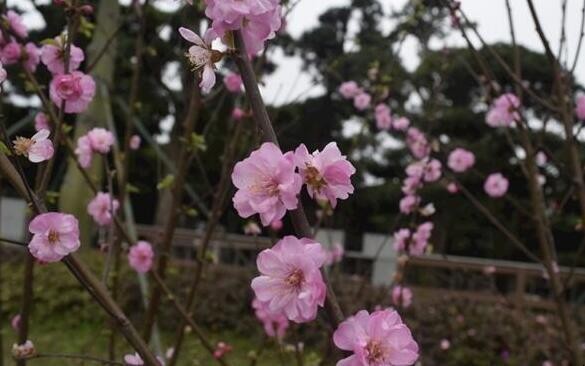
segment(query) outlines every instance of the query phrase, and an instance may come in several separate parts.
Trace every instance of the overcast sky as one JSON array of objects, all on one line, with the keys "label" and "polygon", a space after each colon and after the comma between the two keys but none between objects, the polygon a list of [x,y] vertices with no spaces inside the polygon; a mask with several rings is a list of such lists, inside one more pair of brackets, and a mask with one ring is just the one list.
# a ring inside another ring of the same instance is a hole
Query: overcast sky
[{"label": "overcast sky", "polygon": [[[278,104],[284,103],[300,96],[317,95],[324,91],[319,87],[312,84],[310,75],[299,74],[301,67],[300,59],[286,58],[277,52],[274,56],[280,66],[279,70],[267,80],[264,92],[267,101]],[[480,32],[487,42],[510,41],[510,37],[505,4],[505,0],[461,0],[462,7],[470,19],[478,23]],[[294,37],[298,37],[305,30],[318,25],[318,18],[327,8],[349,4],[350,0],[302,0],[289,16],[287,29]],[[516,36],[520,44],[535,50],[544,51],[536,32],[525,0],[511,0],[515,23]],[[534,0],[541,22],[555,52],[558,48],[561,31],[561,0]],[[580,32],[581,12],[583,0],[567,0],[566,33],[569,57],[572,62]],[[402,55],[408,68],[413,69],[418,65],[417,47],[413,40],[406,42],[402,49]],[[433,43],[434,47],[465,45],[460,35],[456,32],[443,43],[437,42]],[[408,0],[381,0],[386,12],[402,7]],[[577,78],[581,81],[585,81],[585,49],[576,69]],[[388,27],[391,23],[382,25]]]},{"label": "overcast sky", "polygon": [[[310,75],[301,72],[301,59],[284,57],[281,52],[277,51],[271,55],[279,66],[279,70],[265,81],[263,93],[268,103],[281,104],[292,100],[322,93],[323,89],[312,83]],[[480,32],[488,42],[506,41],[510,40],[505,4],[505,0],[461,0],[462,6],[470,19],[478,23]],[[293,37],[298,37],[306,30],[316,26],[318,22],[318,16],[330,7],[348,5],[351,0],[301,0],[289,16],[287,29]],[[539,51],[543,50],[534,28],[525,0],[511,0],[515,20],[517,39],[525,46]],[[534,0],[545,31],[555,52],[559,43],[562,0]],[[569,56],[571,61],[574,54],[580,30],[582,0],[567,0],[567,8],[566,31]],[[402,56],[408,69],[414,69],[418,63],[416,42],[407,39],[402,49]],[[456,32],[445,41],[434,42],[433,47],[440,48],[444,46],[463,46],[464,42],[460,35]],[[381,0],[386,13],[403,6],[409,0]],[[181,0],[153,0],[156,5],[172,10],[182,5]],[[33,9],[29,0],[8,0],[8,5],[17,7],[24,11]],[[33,27],[43,23],[39,15],[30,12],[25,15],[25,22]],[[585,54],[578,65],[576,71],[577,77],[581,82],[585,81]],[[392,28],[390,22],[380,24],[386,29]],[[40,3],[46,3],[51,0],[35,0]],[[120,0],[126,3],[130,0]]]}]

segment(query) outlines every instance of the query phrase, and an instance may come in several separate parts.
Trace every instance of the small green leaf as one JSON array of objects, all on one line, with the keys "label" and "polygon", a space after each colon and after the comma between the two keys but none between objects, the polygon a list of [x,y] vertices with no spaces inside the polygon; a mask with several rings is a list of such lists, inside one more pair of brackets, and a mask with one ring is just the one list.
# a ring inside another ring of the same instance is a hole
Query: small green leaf
[{"label": "small green leaf", "polygon": [[187,207],[184,210],[185,215],[186,215],[190,217],[197,217],[199,213],[198,212],[196,209]]},{"label": "small green leaf", "polygon": [[192,133],[189,140],[188,145],[189,143],[189,149],[194,152],[199,151],[206,151],[207,149],[206,140],[205,142],[205,137],[196,133]]},{"label": "small green leaf", "polygon": [[163,178],[157,185],[157,189],[160,190],[168,188],[172,186],[174,182],[175,178],[175,176],[170,174]]},{"label": "small green leaf", "polygon": [[127,183],[126,188],[127,192],[130,193],[140,193],[140,192],[139,188],[134,185],[130,184],[132,183]]},{"label": "small green leaf", "polygon": [[35,92],[35,89],[34,84],[28,81],[25,81],[24,84],[24,88],[26,92],[30,92],[31,93]]},{"label": "small green leaf", "polygon": [[40,42],[42,45],[48,45],[59,46],[56,40],[52,38],[48,38],[43,40]]},{"label": "small green leaf", "polygon": [[47,191],[46,194],[46,199],[49,204],[56,204],[58,199],[60,195],[59,192],[53,191]]},{"label": "small green leaf", "polygon": [[10,150],[4,142],[0,141],[0,153],[1,153],[7,156],[11,156],[12,154]]},{"label": "small green leaf", "polygon": [[92,38],[91,37],[95,28],[95,25],[84,17],[80,17],[80,19],[79,32],[83,34],[83,35],[88,38]]},{"label": "small green leaf", "polygon": [[62,129],[63,133],[67,134],[73,130],[73,127],[72,126],[67,124],[63,124],[62,127]]}]

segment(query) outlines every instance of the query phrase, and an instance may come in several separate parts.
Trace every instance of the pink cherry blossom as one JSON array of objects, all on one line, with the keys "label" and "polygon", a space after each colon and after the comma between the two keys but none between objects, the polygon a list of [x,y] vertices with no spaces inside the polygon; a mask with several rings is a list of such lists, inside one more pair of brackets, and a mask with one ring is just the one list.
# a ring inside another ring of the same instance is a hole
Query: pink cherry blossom
[{"label": "pink cherry blossom", "polygon": [[383,104],[378,104],[375,109],[375,116],[377,128],[381,130],[389,130],[392,126],[392,122],[393,122],[391,114],[391,109],[387,105]]},{"label": "pink cherry blossom", "polygon": [[37,113],[34,119],[34,122],[35,130],[38,131],[45,129],[46,130],[50,130],[49,120],[48,116],[44,113],[42,112],[38,112],[40,113]]},{"label": "pink cherry blossom", "polygon": [[436,211],[436,209],[433,203],[429,203],[427,204],[419,210],[420,214],[425,217],[432,216]]},{"label": "pink cherry blossom", "polygon": [[273,231],[277,232],[281,230],[283,226],[283,224],[282,220],[274,220],[270,225],[270,227]]},{"label": "pink cherry blossom", "polygon": [[414,191],[422,185],[422,181],[429,182],[435,182],[441,177],[442,173],[442,166],[441,162],[436,159],[425,158],[415,162],[408,165],[406,169],[406,173],[408,177],[405,181],[405,185],[409,185],[412,186],[412,191]]},{"label": "pink cherry blossom", "polygon": [[302,177],[295,172],[294,157],[292,151],[285,154],[273,143],[263,143],[259,149],[252,152],[249,157],[235,165],[232,175],[232,182],[238,189],[233,198],[234,206],[241,217],[246,218],[258,213],[264,226],[268,226],[273,221],[283,218],[287,210],[296,209],[298,204],[298,195],[302,187]]},{"label": "pink cherry blossom", "polygon": [[14,141],[14,149],[16,154],[26,156],[31,162],[36,163],[42,162],[51,159],[54,154],[54,149],[52,141],[49,139],[50,131],[44,129],[39,131],[29,139],[30,138],[17,137]]},{"label": "pink cherry blossom", "polygon": [[487,275],[491,275],[493,274],[497,271],[496,267],[492,265],[488,265],[483,267],[483,273]]},{"label": "pink cherry blossom", "polygon": [[201,81],[199,86],[204,93],[208,93],[212,89],[216,82],[215,68],[214,64],[220,60],[222,56],[221,52],[216,51],[211,48],[211,42],[215,37],[215,33],[209,30],[204,36],[205,40],[195,33],[187,28],[182,27],[179,28],[179,32],[183,38],[194,44],[188,49],[187,57],[194,70],[201,74]]},{"label": "pink cherry blossom", "polygon": [[[138,353],[133,353],[135,354],[128,354],[124,356],[124,363],[128,366],[142,366],[146,364],[144,362]],[[164,366],[164,360],[160,357],[156,357],[161,366]]]},{"label": "pink cherry blossom", "polygon": [[[54,43],[46,44],[41,48],[41,60],[43,63],[52,74],[61,74],[65,73],[64,57],[66,52],[63,37],[56,37]],[[68,70],[70,72],[77,70],[85,58],[83,50],[75,45],[71,44],[70,48]]]},{"label": "pink cherry blossom", "polygon": [[410,125],[410,121],[408,118],[404,117],[400,117],[396,118],[393,118],[393,120],[392,127],[397,130],[402,131],[403,131],[407,130]]},{"label": "pink cherry blossom", "polygon": [[286,236],[272,247],[261,252],[257,258],[257,265],[261,275],[253,279],[251,286],[260,301],[269,302],[268,309],[271,313],[283,311],[289,320],[298,323],[311,321],[316,318],[318,307],[324,305],[326,294],[326,287],[319,269],[324,265],[327,256],[325,251],[320,244],[305,238],[299,239],[293,236]]},{"label": "pink cherry blossom", "polygon": [[223,358],[225,355],[233,350],[232,346],[224,342],[218,342],[215,349],[213,353],[213,357],[217,359]]},{"label": "pink cherry blossom", "polygon": [[371,102],[371,97],[368,93],[362,92],[354,97],[354,104],[355,108],[361,111],[362,111],[369,107]]},{"label": "pink cherry blossom", "polygon": [[261,234],[262,230],[260,226],[255,222],[253,221],[248,221],[244,227],[244,233],[247,235],[256,236],[260,234]]},{"label": "pink cherry blossom", "polygon": [[112,199],[110,193],[98,192],[96,196],[91,200],[87,207],[87,212],[99,226],[106,226],[111,224],[112,220],[116,213],[119,208],[119,201],[116,199]]},{"label": "pink cherry blossom", "polygon": [[106,154],[109,152],[115,141],[114,135],[106,129],[102,128],[94,128],[87,133],[87,134],[92,150],[97,153]]},{"label": "pink cherry blossom", "polygon": [[450,341],[446,339],[442,339],[440,342],[440,349],[444,351],[449,349],[450,347]]},{"label": "pink cherry blossom", "polygon": [[309,196],[318,200],[328,200],[332,207],[335,208],[337,203],[337,199],[345,200],[353,193],[354,188],[351,182],[351,177],[356,171],[353,166],[340,151],[335,142],[331,142],[325,146],[322,152],[316,151],[310,154],[303,143],[296,150],[294,156],[295,163],[306,185]]},{"label": "pink cherry blossom", "polygon": [[412,127],[407,130],[406,142],[413,156],[419,159],[427,157],[430,153],[430,146],[426,137],[420,130],[414,127]]},{"label": "pink cherry blossom", "polygon": [[31,358],[35,356],[37,352],[34,345],[32,341],[28,340],[22,344],[13,344],[11,352],[13,357],[17,360],[21,360]]},{"label": "pink cherry blossom", "polygon": [[23,38],[28,38],[28,31],[20,15],[10,9],[3,18],[7,20],[10,28],[18,37]]},{"label": "pink cherry blossom", "polygon": [[404,251],[405,251],[410,241],[411,236],[411,232],[410,230],[406,228],[402,228],[393,234],[394,242],[394,248],[397,252]]},{"label": "pink cherry blossom", "polygon": [[[7,78],[8,74],[1,61],[0,60],[0,84],[4,83],[4,82]],[[0,59],[1,60],[1,57]]]},{"label": "pink cherry blossom", "polygon": [[345,249],[341,243],[335,242],[329,250],[326,265],[330,265],[341,262],[345,253]]},{"label": "pink cherry blossom", "polygon": [[541,167],[545,166],[547,164],[548,160],[548,158],[545,152],[541,151],[540,151],[536,153],[535,160],[538,166]]},{"label": "pink cherry blossom", "polygon": [[448,159],[448,165],[451,170],[458,173],[462,173],[471,168],[475,163],[475,155],[471,152],[465,149],[461,148],[456,148],[449,154]]},{"label": "pink cherry blossom", "polygon": [[339,88],[338,90],[342,97],[346,99],[352,99],[357,96],[357,95],[362,93],[362,90],[355,81],[347,81],[343,83],[342,83]]},{"label": "pink cherry blossom", "polygon": [[452,182],[448,184],[446,188],[449,193],[454,194],[458,193],[459,191],[459,189],[456,183]]},{"label": "pink cherry blossom", "polygon": [[11,322],[11,326],[14,331],[17,332],[19,331],[21,323],[21,316],[20,314],[16,314],[16,315],[12,317]]},{"label": "pink cherry blossom", "polygon": [[409,229],[403,228],[394,233],[394,249],[399,252],[406,251],[411,255],[416,256],[423,255],[430,239],[434,225],[430,222],[425,222],[417,227],[413,234]]},{"label": "pink cherry blossom", "polygon": [[581,95],[577,97],[576,102],[575,112],[579,120],[584,121],[585,119],[585,95]]},{"label": "pink cherry blossom", "polygon": [[132,135],[129,142],[129,148],[132,150],[137,150],[140,148],[141,142],[141,137],[138,135]]},{"label": "pink cherry blossom", "polygon": [[492,127],[508,127],[521,118],[517,110],[520,106],[520,101],[513,93],[506,93],[497,98],[492,105],[486,115],[486,123]]},{"label": "pink cherry blossom", "polygon": [[86,135],[80,137],[77,141],[77,146],[75,150],[75,153],[77,156],[78,161],[81,167],[88,169],[91,164],[93,153],[89,137]]},{"label": "pink cherry blossom", "polygon": [[85,111],[95,95],[96,87],[95,83],[92,77],[79,71],[74,71],[68,74],[64,74],[54,75],[50,85],[50,97],[53,102],[59,109],[65,101],[65,113],[80,113]]},{"label": "pink cherry blossom", "polygon": [[224,84],[226,87],[226,89],[232,93],[237,93],[241,92],[243,84],[242,79],[240,75],[235,73],[228,73],[224,78]]},{"label": "pink cherry blossom", "polygon": [[34,73],[40,61],[40,52],[34,43],[28,42],[24,47],[22,56],[23,58],[25,68],[32,73]]},{"label": "pink cherry blossom", "polygon": [[212,29],[216,32],[219,37],[223,37],[227,31],[240,30],[246,44],[249,55],[256,54],[263,49],[265,41],[273,38],[282,25],[280,1],[276,0],[205,0],[206,6],[205,14],[212,20]]},{"label": "pink cherry blossom", "polygon": [[419,188],[422,187],[423,183],[422,178],[424,177],[421,175],[413,175],[405,178],[403,182],[402,188],[402,192],[406,195],[414,195]]},{"label": "pink cherry blossom", "polygon": [[409,214],[413,212],[420,203],[420,198],[419,196],[411,195],[406,195],[400,200],[399,204],[400,212],[404,214]]},{"label": "pink cherry blossom", "polygon": [[150,271],[153,265],[154,257],[154,252],[150,243],[145,241],[139,241],[130,248],[128,256],[128,261],[131,268],[140,273],[146,273]]},{"label": "pink cherry blossom", "polygon": [[434,182],[438,180],[441,176],[442,174],[442,166],[441,162],[436,159],[431,159],[426,161],[425,162],[424,169],[424,173],[423,177],[426,182]]},{"label": "pink cherry blossom", "polygon": [[234,120],[239,121],[244,118],[246,114],[244,110],[239,107],[235,107],[232,112],[232,115],[231,115]]},{"label": "pink cherry blossom", "polygon": [[268,336],[281,340],[284,336],[289,326],[289,321],[283,311],[277,312],[271,312],[269,308],[269,301],[264,302],[254,298],[252,304],[256,317],[262,322],[264,330]]},{"label": "pink cherry blossom", "polygon": [[509,181],[500,173],[494,173],[489,175],[486,180],[484,184],[484,190],[490,197],[497,198],[504,196],[507,192],[509,185]]},{"label": "pink cherry blossom", "polygon": [[412,304],[413,294],[411,289],[409,288],[397,285],[392,288],[392,303],[398,307],[407,308]]},{"label": "pink cherry blossom", "polygon": [[0,54],[0,58],[1,62],[5,65],[12,65],[17,63],[20,61],[22,53],[22,45],[16,41],[12,41],[3,46]]},{"label": "pink cherry blossom", "polygon": [[432,222],[425,222],[417,227],[417,229],[412,235],[411,242],[409,246],[409,254],[415,256],[423,255],[427,246],[431,237],[434,226]]},{"label": "pink cherry blossom", "polygon": [[32,238],[28,246],[30,253],[37,259],[47,263],[60,261],[64,257],[78,250],[80,246],[78,221],[73,215],[54,212],[50,212],[37,215],[29,224],[29,230],[32,235]]},{"label": "pink cherry blossom", "polygon": [[392,309],[374,311],[371,315],[365,310],[360,311],[340,324],[333,336],[333,340],[336,346],[342,350],[352,352],[352,355],[338,362],[336,366],[404,366],[413,365],[419,357],[418,345],[413,338],[409,329],[404,323],[396,311]]}]

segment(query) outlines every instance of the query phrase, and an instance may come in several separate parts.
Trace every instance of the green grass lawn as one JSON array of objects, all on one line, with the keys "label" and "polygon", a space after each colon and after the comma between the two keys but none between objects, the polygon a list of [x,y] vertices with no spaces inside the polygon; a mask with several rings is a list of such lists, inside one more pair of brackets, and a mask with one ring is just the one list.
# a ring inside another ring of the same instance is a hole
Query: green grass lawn
[{"label": "green grass lawn", "polygon": [[[109,339],[111,332],[109,323],[102,310],[80,286],[63,265],[59,264],[35,266],[33,314],[30,329],[30,337],[40,354],[79,354],[107,359]],[[297,365],[295,354],[291,347],[282,346],[273,341],[266,342],[260,324],[248,315],[246,320],[231,321],[239,327],[227,329],[219,323],[212,329],[205,329],[210,341],[214,344],[221,341],[231,344],[234,350],[225,357],[231,366],[250,365],[253,355],[258,355],[257,366]],[[3,333],[4,365],[14,365],[10,352],[12,345],[16,340],[16,333],[9,327],[10,317],[19,312],[22,289],[22,266],[19,260],[1,267],[4,283],[0,299],[3,310],[0,314],[0,325]],[[179,365],[184,366],[217,364],[204,348],[194,334],[189,334],[182,349]],[[168,302],[163,302],[162,309],[164,314],[161,326],[163,330],[161,335],[163,347],[170,347],[174,343],[176,316],[173,321],[167,321],[171,314],[176,314]],[[121,291],[126,303],[124,308],[128,316],[135,321],[138,328],[143,310],[137,304],[135,288],[125,288]],[[39,358],[30,361],[30,365],[55,366],[82,365],[99,365],[99,363],[64,359]],[[101,272],[103,257],[94,251],[89,251],[81,254],[96,274]],[[132,351],[120,334],[117,339],[117,360],[121,361],[124,355]],[[304,355],[304,366],[318,365],[318,356],[308,351]],[[136,282],[134,273],[125,268],[121,275],[127,283],[132,284]],[[202,324],[209,324],[203,321],[207,314],[196,314]],[[215,312],[221,310],[209,310]]]},{"label": "green grass lawn", "polygon": [[[36,318],[31,327],[31,337],[39,353],[48,354],[80,354],[102,358],[107,358],[108,340],[110,332],[107,323],[100,327],[90,323],[62,326],[70,321],[59,322],[59,319],[48,319],[44,321]],[[226,360],[233,366],[250,365],[253,353],[258,356],[256,365],[261,366],[290,365],[297,365],[294,352],[288,347],[279,346],[273,342],[263,345],[264,340],[255,333],[250,337],[240,334],[226,332],[222,334],[211,334],[209,338],[224,340],[233,346],[233,351],[226,356]],[[210,356],[193,334],[189,334],[182,349],[179,365],[188,366],[217,364]],[[31,365],[56,366],[81,365],[89,365],[100,364],[87,361],[41,358],[29,361]],[[17,339],[13,330],[6,327],[3,329],[4,335],[5,366],[14,364],[9,354],[11,345]],[[123,339],[119,336],[117,344],[117,357],[120,361],[124,354],[132,352]],[[304,354],[305,365],[315,365],[319,362],[315,354]],[[163,333],[163,344],[169,346],[172,342],[172,333]]]}]

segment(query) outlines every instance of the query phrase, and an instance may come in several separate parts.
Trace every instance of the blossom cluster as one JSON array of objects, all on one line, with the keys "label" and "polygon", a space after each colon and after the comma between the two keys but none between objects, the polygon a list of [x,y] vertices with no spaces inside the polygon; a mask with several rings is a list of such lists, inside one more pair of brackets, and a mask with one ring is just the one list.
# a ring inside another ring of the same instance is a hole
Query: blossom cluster
[{"label": "blossom cluster", "polygon": [[75,153],[77,156],[78,161],[81,167],[87,168],[91,165],[92,159],[94,153],[103,154],[108,154],[115,141],[113,133],[103,128],[93,128],[86,134],[78,138]]},{"label": "blossom cluster", "polygon": [[[86,110],[95,94],[95,83],[92,77],[78,70],[85,57],[83,51],[78,47],[72,44],[67,46],[67,35],[61,35],[47,42],[40,48],[31,42],[26,42],[28,31],[21,18],[16,12],[9,10],[2,17],[9,30],[0,37],[0,60],[5,66],[20,64],[27,72],[34,73],[41,62],[45,65],[52,76],[49,88],[50,99],[58,109],[64,107],[64,113],[80,113]],[[64,56],[69,49],[68,57]]]},{"label": "blossom cluster", "polygon": [[115,199],[108,193],[102,192],[98,192],[94,198],[90,201],[87,207],[87,212],[99,226],[106,226],[111,224],[114,216],[119,208],[119,201]]},{"label": "blossom cluster", "polygon": [[[179,28],[179,32],[183,38],[192,44],[186,55],[194,70],[200,74],[201,80],[199,85],[204,93],[208,93],[216,83],[215,64],[223,58],[223,53],[212,48],[212,42],[220,37],[229,47],[233,46],[231,34],[236,31],[240,32],[249,55],[256,55],[263,49],[266,41],[275,37],[276,32],[280,30],[282,24],[280,0],[205,0],[205,14],[211,21],[211,26],[202,37],[184,27]],[[239,75],[231,73],[224,77],[224,85],[231,93],[240,93],[242,81]]]},{"label": "blossom cluster", "polygon": [[369,313],[363,309],[342,323],[334,333],[333,340],[337,348],[354,353],[336,364],[340,366],[351,365],[366,365],[370,366],[379,365],[412,365],[418,360],[418,346],[411,334],[409,328],[405,325],[397,312],[391,309],[386,309]]},{"label": "blossom cluster", "polygon": [[280,0],[205,0],[206,7],[205,12],[206,16],[212,20],[211,29],[217,37],[224,37],[228,31],[240,31],[246,44],[248,52],[253,55],[261,51],[264,47],[264,41],[272,39],[280,28],[282,23]]},{"label": "blossom cluster", "polygon": [[35,72],[40,60],[40,51],[34,43],[30,42],[24,43],[28,35],[28,29],[24,24],[20,15],[12,10],[8,10],[2,17],[2,21],[8,26],[9,32],[3,33],[0,37],[0,61],[6,66],[17,64],[22,62],[23,67],[29,72]]},{"label": "blossom cluster", "polygon": [[347,199],[354,189],[351,183],[351,177],[355,172],[355,168],[339,150],[336,143],[331,142],[321,152],[317,151],[310,154],[304,145],[299,146],[294,152],[283,153],[278,146],[272,143],[265,143],[258,149],[252,152],[249,157],[235,165],[232,175],[232,181],[238,190],[233,198],[234,206],[241,217],[246,218],[259,213],[262,225],[267,226],[275,221],[283,218],[287,210],[294,210],[298,207],[299,194],[304,183],[308,193],[312,198],[329,202],[332,207],[336,206],[338,199]]},{"label": "blossom cluster", "polygon": [[324,305],[326,294],[326,287],[321,274],[320,269],[325,263],[327,256],[321,245],[307,238],[300,239],[293,236],[286,236],[272,247],[261,252],[257,259],[257,266],[261,275],[253,279],[251,286],[255,293],[257,301],[268,304],[262,309],[269,313],[271,317],[277,317],[282,313],[289,320],[298,323],[309,322],[316,318],[318,308]]}]

